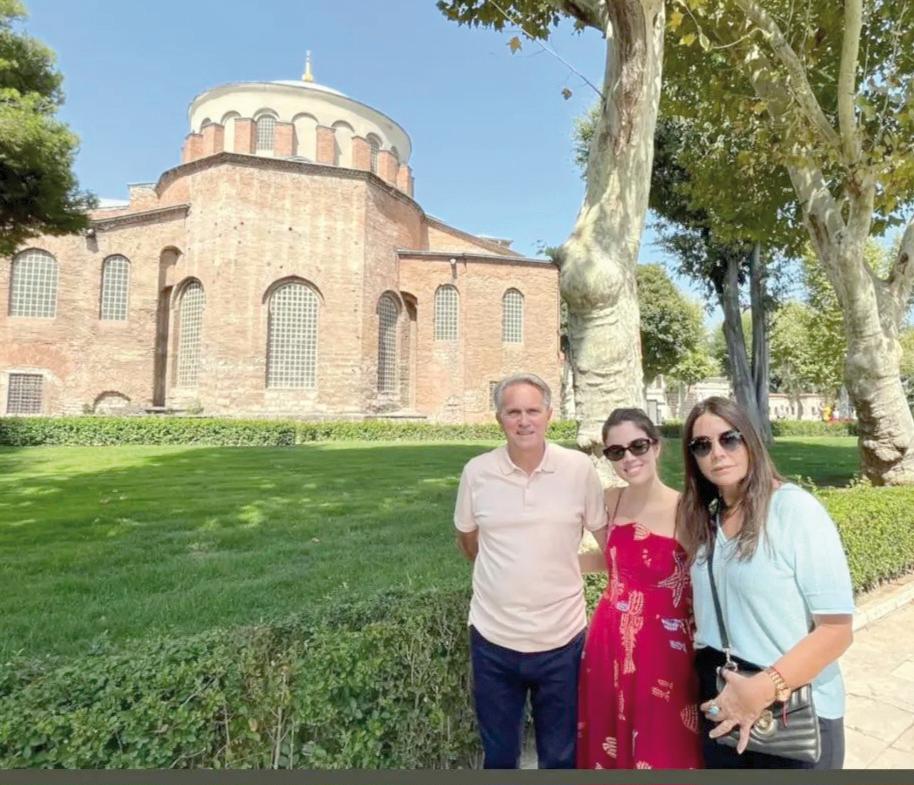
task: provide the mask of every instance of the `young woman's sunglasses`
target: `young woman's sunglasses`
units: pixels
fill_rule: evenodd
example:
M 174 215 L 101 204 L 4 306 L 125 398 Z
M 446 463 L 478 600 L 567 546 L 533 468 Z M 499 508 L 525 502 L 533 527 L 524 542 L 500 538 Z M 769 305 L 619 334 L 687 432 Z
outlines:
M 604 448 L 603 455 L 609 460 L 613 462 L 619 461 L 623 458 L 626 451 L 628 451 L 634 456 L 642 456 L 654 445 L 654 440 L 647 438 L 639 438 L 631 442 L 627 445 L 610 445 Z
M 732 429 L 720 433 L 716 438 L 717 442 L 726 452 L 733 452 L 739 448 L 743 443 L 743 436 L 737 429 Z M 689 449 L 695 457 L 703 458 L 710 454 L 712 447 L 712 440 L 708 437 L 703 436 L 692 439 L 689 443 Z

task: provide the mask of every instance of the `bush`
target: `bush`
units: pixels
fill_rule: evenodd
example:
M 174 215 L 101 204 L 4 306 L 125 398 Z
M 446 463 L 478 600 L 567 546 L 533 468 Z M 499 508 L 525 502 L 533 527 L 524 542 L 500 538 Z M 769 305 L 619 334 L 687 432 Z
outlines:
M 444 424 L 390 420 L 337 421 L 257 420 L 185 417 L 108 417 L 85 416 L 53 418 L 31 417 L 0 419 L 0 445 L 21 446 L 55 445 L 66 446 L 108 446 L 133 444 L 162 445 L 241 446 L 286 446 L 325 441 L 397 441 L 498 440 L 504 438 L 497 423 L 465 424 Z M 572 421 L 556 421 L 549 427 L 548 438 L 561 441 L 575 439 L 577 425 Z
M 466 590 L 407 595 L 394 592 L 275 624 L 213 632 L 190 638 L 156 641 L 64 662 L 12 662 L 0 667 L 0 767 L 131 768 L 294 768 L 443 768 L 476 764 L 478 740 L 469 697 L 466 613 L 469 597 Z
M 817 421 L 771 420 L 772 432 L 775 437 L 806 436 L 816 437 L 823 436 L 857 436 L 856 421 L 835 421 L 829 422 Z M 679 420 L 667 420 L 659 426 L 661 434 L 666 438 L 681 438 L 683 422 Z
M 866 591 L 881 582 L 898 576 L 914 568 L 914 487 L 877 488 L 862 485 L 844 489 L 828 489 L 816 493 L 828 510 L 839 529 L 847 554 L 855 592 Z
M 827 422 L 820 420 L 807 421 L 799 420 L 775 420 L 771 422 L 773 436 L 795 436 L 799 437 L 806 436 L 816 437 L 823 436 L 857 436 L 857 421 L 833 421 Z

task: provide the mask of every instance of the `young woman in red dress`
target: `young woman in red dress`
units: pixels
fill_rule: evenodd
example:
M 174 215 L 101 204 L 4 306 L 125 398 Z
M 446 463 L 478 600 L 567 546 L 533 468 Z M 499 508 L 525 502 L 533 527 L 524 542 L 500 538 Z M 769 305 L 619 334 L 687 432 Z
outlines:
M 615 409 L 603 427 L 604 454 L 627 487 L 607 489 L 608 526 L 594 534 L 603 553 L 582 557 L 583 570 L 608 569 L 608 583 L 591 620 L 583 656 L 579 689 L 578 768 L 595 769 L 626 768 L 701 769 L 701 743 L 698 735 L 697 684 L 693 666 L 691 595 L 687 556 L 676 538 L 676 512 L 680 494 L 664 484 L 659 477 L 660 433 L 641 409 Z

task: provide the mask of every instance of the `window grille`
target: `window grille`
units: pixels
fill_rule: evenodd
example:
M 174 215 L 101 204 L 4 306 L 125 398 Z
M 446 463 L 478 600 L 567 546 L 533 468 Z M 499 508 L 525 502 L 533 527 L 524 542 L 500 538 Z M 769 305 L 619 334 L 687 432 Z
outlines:
M 380 147 L 380 143 L 378 139 L 374 137 L 369 137 L 368 142 L 370 150 L 370 171 L 376 175 L 378 172 L 378 159 Z
M 435 301 L 435 340 L 448 341 L 456 341 L 458 337 L 458 293 L 455 287 L 448 285 L 443 285 L 436 290 Z
M 493 411 L 496 410 L 496 404 L 495 395 L 499 382 L 497 381 L 489 381 L 489 409 Z
M 311 288 L 302 283 L 289 283 L 276 288 L 269 301 L 267 362 L 267 386 L 271 388 L 314 388 L 316 384 L 316 360 L 318 336 L 318 316 L 319 298 Z
M 42 408 L 43 376 L 36 374 L 9 374 L 8 386 L 7 414 L 41 414 Z
M 201 361 L 201 337 L 205 298 L 203 287 L 197 280 L 187 285 L 181 295 L 179 314 L 177 365 L 177 386 L 195 387 L 198 383 Z
M 30 249 L 17 255 L 12 261 L 9 312 L 10 316 L 53 318 L 56 314 L 58 275 L 57 261 L 47 252 L 37 249 Z
M 262 115 L 256 122 L 256 151 L 272 151 L 274 147 L 275 128 L 276 120 L 272 115 Z
M 378 388 L 380 393 L 395 393 L 397 389 L 397 337 L 398 305 L 391 295 L 383 295 L 380 300 L 378 308 L 379 320 L 378 375 Z
M 502 342 L 507 343 L 523 343 L 523 307 L 524 299 L 522 294 L 517 289 L 508 289 L 503 298 L 502 309 Z
M 103 264 L 102 275 L 100 317 L 103 320 L 117 320 L 122 321 L 127 319 L 128 292 L 130 263 L 124 256 L 113 256 L 106 259 Z

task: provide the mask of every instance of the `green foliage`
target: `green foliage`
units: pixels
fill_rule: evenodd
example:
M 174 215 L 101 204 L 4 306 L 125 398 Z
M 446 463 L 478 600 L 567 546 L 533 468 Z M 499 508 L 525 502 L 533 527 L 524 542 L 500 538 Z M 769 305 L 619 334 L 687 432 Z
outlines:
M 339 421 L 251 420 L 222 418 L 81 416 L 53 418 L 29 417 L 0 419 L 0 444 L 14 446 L 60 445 L 75 446 L 103 446 L 137 444 L 160 445 L 255 446 L 291 446 L 316 442 L 339 441 L 439 441 L 476 439 L 489 440 L 502 439 L 503 435 L 497 423 L 461 424 L 443 424 L 388 420 Z M 549 427 L 548 438 L 559 441 L 574 440 L 578 424 L 572 421 L 555 421 Z
M 877 488 L 864 485 L 846 489 L 832 489 L 820 491 L 818 495 L 837 525 L 846 551 L 855 591 L 866 591 L 881 582 L 898 576 L 914 568 L 914 491 L 910 488 Z
M 94 198 L 79 191 L 72 167 L 79 140 L 53 115 L 62 102 L 61 77 L 54 67 L 53 54 L 44 45 L 16 31 L 12 26 L 26 15 L 19 0 L 1 0 L 0 5 L 0 195 L 0 256 L 11 255 L 26 239 L 42 234 L 69 234 L 87 226 L 86 211 L 95 205 Z
M 637 277 L 643 372 L 646 383 L 650 383 L 657 375 L 668 373 L 689 357 L 690 353 L 698 353 L 704 336 L 701 309 L 682 295 L 670 279 L 662 264 L 639 264 L 636 269 Z
M 861 156 L 850 165 L 833 135 L 811 119 L 803 101 L 801 84 L 772 49 L 774 38 L 737 0 L 709 3 L 704 0 L 680 0 L 678 14 L 670 14 L 664 64 L 664 112 L 687 118 L 705 131 L 705 144 L 694 150 L 714 169 L 727 172 L 714 161 L 730 160 L 729 180 L 776 194 L 780 186 L 789 194 L 783 167 L 800 155 L 822 171 L 825 185 L 837 197 L 843 189 L 856 189 L 857 172 L 865 171 L 877 180 L 874 230 L 877 235 L 902 217 L 899 208 L 914 199 L 914 94 L 909 90 L 914 74 L 914 29 L 905 0 L 879 0 L 865 4 L 855 91 L 856 120 L 861 129 Z M 827 122 L 835 126 L 839 98 L 837 86 L 845 23 L 842 3 L 812 0 L 799 10 L 790 0 L 767 0 L 761 7 L 776 24 L 793 53 L 813 100 L 818 103 Z M 777 86 L 796 85 L 796 89 L 774 90 L 778 98 L 769 100 L 757 93 L 749 77 L 761 75 Z M 726 203 L 726 195 L 714 197 L 714 180 L 703 191 L 709 198 Z M 695 46 L 696 39 L 703 35 L 708 46 Z
M 857 435 L 856 423 L 852 421 L 839 421 L 827 422 L 820 420 L 780 420 L 771 422 L 773 435 L 777 437 L 844 437 Z M 683 422 L 679 420 L 667 420 L 660 427 L 661 434 L 665 438 L 681 439 Z
M 469 587 L 460 591 L 387 592 L 363 601 L 342 603 L 277 623 L 214 631 L 193 637 L 159 640 L 73 659 L 15 660 L 0 665 L 0 767 L 95 768 L 448 768 L 473 764 L 477 755 L 477 735 L 469 698 L 466 617 Z

